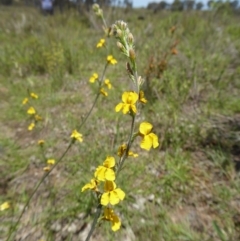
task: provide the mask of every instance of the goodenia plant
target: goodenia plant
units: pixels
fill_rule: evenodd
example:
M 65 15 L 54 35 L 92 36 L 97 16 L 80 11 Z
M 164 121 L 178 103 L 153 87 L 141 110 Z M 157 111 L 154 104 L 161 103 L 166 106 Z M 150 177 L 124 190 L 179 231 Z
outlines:
M 139 105 L 148 103 L 141 88 L 143 84 L 143 79 L 138 75 L 137 71 L 136 56 L 134 46 L 134 38 L 127 25 L 124 21 L 117 21 L 108 29 L 104 18 L 102 9 L 100 8 L 98 4 L 94 4 L 93 9 L 96 15 L 100 17 L 103 21 L 105 32 L 116 38 L 118 47 L 121 53 L 125 55 L 127 59 L 127 73 L 130 79 L 133 83 L 134 88 L 131 90 L 127 90 L 122 94 L 122 98 L 115 108 L 115 112 L 121 112 L 125 115 L 128 115 L 131 120 L 131 124 L 129 127 L 129 135 L 125 143 L 123 143 L 119 146 L 117 154 L 120 158 L 116 161 L 113 155 L 108 155 L 101 165 L 97 167 L 90 182 L 82 187 L 82 192 L 89 190 L 95 193 L 98 201 L 97 208 L 92 226 L 87 238 L 86 241 L 89 240 L 98 222 L 105 221 L 111 222 L 111 227 L 113 231 L 119 230 L 121 226 L 121 220 L 114 210 L 116 205 L 123 201 L 126 195 L 124 191 L 119 187 L 117 185 L 117 180 L 126 159 L 130 156 L 136 157 L 139 155 L 131 151 L 131 146 L 138 136 L 141 138 L 140 147 L 148 151 L 152 148 L 155 148 L 159 146 L 157 135 L 152 132 L 153 126 L 146 121 L 139 124 L 136 123 L 136 115 L 139 114 Z M 97 45 L 98 48 L 105 46 L 105 40 L 101 39 Z M 89 82 L 93 82 L 99 77 L 95 72 Z

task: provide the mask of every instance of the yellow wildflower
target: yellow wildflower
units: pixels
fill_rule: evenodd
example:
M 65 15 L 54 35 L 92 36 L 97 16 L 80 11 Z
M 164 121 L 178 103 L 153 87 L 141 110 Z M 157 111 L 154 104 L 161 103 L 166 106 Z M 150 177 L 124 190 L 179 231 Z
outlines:
M 144 93 L 145 92 L 141 91 L 139 93 L 139 101 L 145 104 L 146 102 L 147 104 L 147 101 L 144 95 Z
M 110 221 L 112 224 L 112 230 L 115 231 L 119 230 L 121 226 L 121 222 L 118 216 L 114 213 L 113 209 L 107 207 L 107 208 L 104 209 L 104 213 L 102 219 L 108 221 Z
M 107 58 L 107 62 L 113 65 L 115 65 L 117 62 L 116 58 L 115 60 L 114 57 L 112 55 L 108 55 Z
M 94 83 L 98 78 L 98 74 L 96 73 L 92 73 L 94 74 L 90 77 L 89 81 L 90 83 Z
M 103 166 L 98 166 L 94 174 L 95 178 L 96 178 L 100 181 L 104 181 L 107 180 L 111 181 L 115 180 L 115 172 L 110 168 L 113 168 L 115 165 L 115 161 L 114 157 L 108 156 L 104 162 L 103 161 Z
M 105 82 L 105 84 L 108 88 L 109 89 L 113 88 L 112 87 L 112 86 L 109 79 L 105 79 L 104 84 Z
M 27 102 L 28 104 L 29 99 L 28 98 L 24 98 L 22 102 L 22 103 L 24 106 Z
M 39 115 L 35 115 L 34 117 L 36 121 L 41 121 L 42 119 L 43 118 Z
M 39 140 L 38 143 L 38 145 L 42 146 L 45 142 L 44 140 Z
M 51 166 L 47 166 L 42 169 L 46 172 L 49 172 L 51 168 L 49 167 Z
M 137 112 L 136 103 L 138 99 L 138 94 L 135 92 L 124 92 L 122 96 L 122 102 L 124 103 L 120 103 L 115 107 L 115 111 L 118 112 L 121 110 L 122 110 L 123 114 L 127 114 L 130 110 L 131 111 L 135 113 Z
M 116 183 L 114 181 L 110 181 L 106 180 L 104 186 L 104 192 L 101 197 L 101 201 L 100 201 L 103 206 L 107 206 L 110 202 L 111 205 L 115 205 L 119 203 L 120 201 L 124 199 L 125 195 L 125 194 L 120 188 L 116 188 Z
M 32 92 L 31 94 L 30 92 L 30 96 L 35 99 L 38 99 L 38 95 Z
M 159 146 L 158 139 L 157 135 L 153 133 L 151 133 L 153 127 L 150 123 L 146 122 L 144 122 L 140 124 L 139 130 L 139 134 L 142 138 L 142 140 L 140 146 L 143 149 L 150 150 L 152 146 L 154 148 L 155 148 Z
M 103 87 L 102 89 L 101 87 L 100 92 L 101 94 L 107 97 L 108 95 L 108 94 Z
M 80 134 L 77 130 L 73 130 L 72 135 L 71 133 L 71 138 L 72 138 L 79 141 L 80 142 L 82 142 L 83 141 L 82 134 Z
M 54 165 L 55 163 L 55 159 L 48 159 L 47 162 L 48 165 Z
M 124 153 L 127 148 L 127 146 L 128 145 L 125 144 L 121 145 L 118 149 L 118 154 L 117 152 L 118 156 L 120 156 L 121 157 Z M 138 157 L 138 154 L 134 153 L 131 151 L 129 151 L 128 154 L 128 156 L 137 157 Z
M 34 129 L 35 125 L 35 123 L 33 122 L 28 126 L 28 130 L 31 131 Z
M 0 211 L 3 211 L 10 208 L 10 206 L 9 202 L 5 202 L 1 204 L 0 207 Z
M 105 39 L 100 39 L 100 41 L 98 43 L 96 47 L 99 48 L 103 47 L 105 44 Z
M 31 115 L 35 115 L 36 113 L 36 109 L 35 111 L 34 107 L 29 107 L 29 109 L 27 111 L 28 114 Z
M 82 192 L 88 189 L 90 189 L 96 191 L 97 191 L 97 186 L 99 183 L 99 181 L 95 179 L 91 179 L 90 183 L 88 183 L 84 186 L 82 188 Z

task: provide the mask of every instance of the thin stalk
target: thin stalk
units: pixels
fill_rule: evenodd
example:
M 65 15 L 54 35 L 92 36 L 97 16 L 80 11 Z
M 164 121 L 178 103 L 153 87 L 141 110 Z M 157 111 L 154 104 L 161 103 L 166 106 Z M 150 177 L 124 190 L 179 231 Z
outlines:
M 95 230 L 96 225 L 101 213 L 102 207 L 102 206 L 100 203 L 97 208 L 93 222 L 91 226 L 91 228 L 86 239 L 85 240 L 85 241 L 89 241 L 92 235 L 94 230 Z

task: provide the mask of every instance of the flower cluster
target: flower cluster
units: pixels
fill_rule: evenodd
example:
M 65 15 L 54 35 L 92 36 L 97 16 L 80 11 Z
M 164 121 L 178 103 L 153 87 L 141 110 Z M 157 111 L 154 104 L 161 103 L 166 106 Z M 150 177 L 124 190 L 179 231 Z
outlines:
M 97 81 L 99 85 L 99 91 L 102 95 L 106 97 L 108 96 L 108 92 L 105 90 L 104 85 L 108 90 L 112 89 L 112 85 L 109 79 L 105 79 L 103 82 L 103 78 L 99 78 L 99 75 L 97 73 L 93 73 L 91 77 L 89 78 L 89 82 L 91 83 L 95 83 Z M 114 65 L 118 62 L 117 61 L 112 55 L 108 55 L 107 58 L 107 65 L 111 64 Z M 99 43 L 98 42 L 97 47 L 101 47 L 105 44 L 105 40 L 103 39 L 101 39 Z
M 77 141 L 76 140 L 80 142 L 83 142 L 83 137 L 81 133 L 79 133 L 76 129 L 72 131 L 72 133 L 70 137 L 71 137 L 73 141 Z
M 29 97 L 24 98 L 22 102 L 23 105 L 28 105 L 28 107 L 27 111 L 26 111 L 30 118 L 30 124 L 28 126 L 28 130 L 31 131 L 33 130 L 36 125 L 39 121 L 42 121 L 42 117 L 37 113 L 36 109 L 32 106 L 31 101 L 31 100 L 35 100 L 39 98 L 37 94 L 32 92 L 30 94 L 29 92 Z
M 46 172 L 49 172 L 51 169 L 54 164 L 55 166 L 55 161 L 56 163 L 55 159 L 48 159 L 47 162 L 47 166 L 46 166 L 42 169 Z
M 107 220 L 112 222 L 112 229 L 113 231 L 117 231 L 120 227 L 121 226 L 121 222 L 117 215 L 113 212 L 112 206 L 116 205 L 117 204 L 125 198 L 125 193 L 119 188 L 117 188 L 117 186 L 115 182 L 116 177 L 115 170 L 115 158 L 111 156 L 108 156 L 103 163 L 103 164 L 97 167 L 94 174 L 94 178 L 82 188 L 82 192 L 89 189 L 97 193 L 99 197 L 101 205 L 105 207 L 104 212 L 104 214 L 102 218 L 103 220 Z M 102 189 L 102 191 L 99 187 L 101 182 L 103 182 L 104 183 Z

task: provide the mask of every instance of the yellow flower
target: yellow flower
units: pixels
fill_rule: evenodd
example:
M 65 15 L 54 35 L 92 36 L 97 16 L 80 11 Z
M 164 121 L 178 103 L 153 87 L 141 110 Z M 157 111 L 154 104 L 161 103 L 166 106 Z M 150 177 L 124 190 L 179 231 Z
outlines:
M 33 122 L 28 126 L 28 130 L 31 131 L 32 131 L 35 126 L 35 123 Z
M 47 166 L 42 169 L 46 172 L 49 172 L 51 168 L 49 167 L 51 166 Z
M 125 144 L 121 145 L 118 149 L 118 154 L 117 152 L 118 156 L 122 157 L 122 156 L 127 148 L 127 146 L 128 145 Z M 137 157 L 138 157 L 138 154 L 134 153 L 131 151 L 129 151 L 128 154 L 128 156 Z
M 104 209 L 104 213 L 102 219 L 108 221 L 110 221 L 112 224 L 112 230 L 115 231 L 119 230 L 121 226 L 121 222 L 118 216 L 114 213 L 113 209 L 107 207 L 107 208 Z
M 98 166 L 94 174 L 95 178 L 96 178 L 100 181 L 104 181 L 107 180 L 111 181 L 115 180 L 115 172 L 110 168 L 113 168 L 115 165 L 115 161 L 114 157 L 108 156 L 104 162 L 103 161 L 103 166 Z
M 44 140 L 39 140 L 38 143 L 38 145 L 42 146 L 45 142 Z
M 39 115 L 35 115 L 34 117 L 36 121 L 41 121 L 42 119 L 43 118 Z
M 98 78 L 98 74 L 96 73 L 92 73 L 94 74 L 90 77 L 89 81 L 90 83 L 94 83 Z
M 99 181 L 95 179 L 91 179 L 90 183 L 88 183 L 83 187 L 82 188 L 82 192 L 88 189 L 92 189 L 91 190 L 97 191 L 97 186 L 99 183 Z
M 55 159 L 48 159 L 47 162 L 48 165 L 54 165 L 55 163 Z
M 100 39 L 100 41 L 98 43 L 96 47 L 99 48 L 103 47 L 105 44 L 105 39 Z
M 144 93 L 145 92 L 141 91 L 139 93 L 139 101 L 145 104 L 146 102 L 147 104 L 147 101 L 144 95 Z
M 150 123 L 146 122 L 144 122 L 140 124 L 139 131 L 140 136 L 142 136 L 142 140 L 140 144 L 140 147 L 143 149 L 150 150 L 152 146 L 154 148 L 155 148 L 159 146 L 158 139 L 157 135 L 153 133 L 151 133 L 153 127 Z
M 22 102 L 22 103 L 24 106 L 27 102 L 28 104 L 29 99 L 28 98 L 24 98 Z
M 109 79 L 105 79 L 104 84 L 105 82 L 105 84 L 108 88 L 109 89 L 113 88 L 112 87 L 112 86 Z
M 108 55 L 107 58 L 107 62 L 113 65 L 115 65 L 117 62 L 116 58 L 115 60 L 114 57 L 112 55 Z
M 30 92 L 30 96 L 35 99 L 38 99 L 38 95 L 32 92 L 31 94 Z
M 83 141 L 82 134 L 80 134 L 77 130 L 73 130 L 72 135 L 71 133 L 71 138 L 72 138 L 79 141 L 80 142 L 82 142 Z
M 131 111 L 135 113 L 137 112 L 136 103 L 138 99 L 138 94 L 135 92 L 124 92 L 122 96 L 122 102 L 124 103 L 120 103 L 115 107 L 115 111 L 118 112 L 121 110 L 122 110 L 123 114 L 127 114 L 130 110 Z
M 108 94 L 103 87 L 102 89 L 101 87 L 100 92 L 101 94 L 107 97 L 108 95 Z
M 116 185 L 114 181 L 110 181 L 106 180 L 104 186 L 104 192 L 101 197 L 101 201 L 100 201 L 103 206 L 107 206 L 110 202 L 111 205 L 115 205 L 119 203 L 120 201 L 124 199 L 125 195 L 125 194 L 120 188 L 116 188 Z
M 0 207 L 0 211 L 3 211 L 10 208 L 10 206 L 9 202 L 5 202 L 1 204 Z
M 31 115 L 35 115 L 36 113 L 36 109 L 35 111 L 34 107 L 29 107 L 29 109 L 27 111 L 28 114 Z

